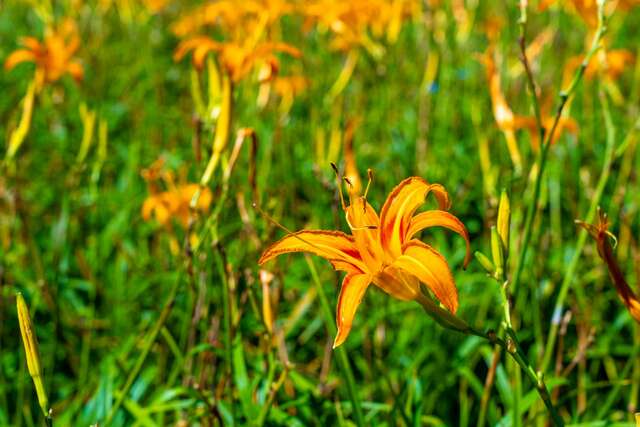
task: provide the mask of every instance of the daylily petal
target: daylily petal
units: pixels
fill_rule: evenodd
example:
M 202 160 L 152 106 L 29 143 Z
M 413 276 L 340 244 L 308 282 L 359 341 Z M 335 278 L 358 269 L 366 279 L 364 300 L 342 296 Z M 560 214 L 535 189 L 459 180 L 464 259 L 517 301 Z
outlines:
M 457 312 L 458 304 L 458 293 L 449 267 L 444 257 L 434 249 L 420 241 L 414 239 L 406 243 L 403 248 L 403 255 L 396 259 L 393 266 L 412 274 L 429 287 L 435 296 L 447 309 L 453 313 Z
M 371 281 L 371 276 L 368 274 L 348 274 L 343 281 L 337 306 L 336 321 L 338 329 L 337 334 L 334 341 L 333 348 L 337 347 L 345 341 L 352 327 L 352 322 L 358 307 Z
M 427 196 L 430 192 L 433 192 L 440 205 L 440 209 L 448 209 L 450 205 L 449 197 L 444 187 L 438 184 L 430 184 L 424 179 L 417 177 L 412 177 L 406 179 L 402 182 L 391 192 L 382 209 L 380 218 L 381 222 L 380 238 L 383 247 L 392 258 L 401 255 L 402 245 L 406 240 L 406 234 L 410 220 L 417 208 L 424 203 Z
M 261 265 L 283 253 L 300 252 L 308 252 L 322 257 L 330 261 L 339 261 L 342 263 L 333 264 L 341 266 L 347 263 L 352 265 L 362 271 L 367 270 L 357 249 L 353 238 L 341 232 L 333 231 L 311 230 L 302 230 L 302 231 L 288 235 L 272 245 L 265 250 L 258 262 Z
M 351 206 L 346 209 L 346 218 L 352 233 L 355 239 L 355 243 L 362 258 L 367 265 L 370 271 L 376 271 L 380 268 L 383 258 L 383 252 L 380 243 L 379 233 L 380 223 L 379 217 L 373 207 L 367 203 L 364 197 L 358 197 Z
M 471 257 L 470 243 L 468 233 L 463 223 L 455 216 L 446 211 L 440 210 L 431 210 L 417 214 L 411 219 L 409 227 L 405 237 L 407 240 L 412 238 L 418 232 L 426 228 L 437 226 L 446 228 L 457 233 L 465 239 L 466 245 L 466 254 L 464 262 L 465 269 Z
M 11 53 L 6 60 L 4 64 L 5 70 L 10 70 L 20 63 L 25 62 L 32 62 L 36 61 L 36 55 L 31 51 L 24 49 L 20 49 Z
M 67 66 L 67 72 L 77 81 L 81 81 L 83 78 L 83 68 L 82 66 L 79 62 L 75 61 L 71 61 Z
M 179 43 L 173 55 L 174 61 L 180 61 L 189 51 L 194 50 L 194 63 L 199 62 L 204 60 L 204 56 L 211 50 L 218 50 L 221 48 L 221 44 L 205 36 L 196 36 Z M 195 57 L 196 51 L 198 52 L 198 58 Z
M 35 52 L 36 51 L 40 51 L 43 49 L 43 45 L 41 44 L 39 40 L 34 37 L 28 36 L 20 38 L 20 43 L 27 48 Z
M 415 298 L 420 290 L 420 283 L 416 277 L 392 266 L 388 266 L 384 270 L 377 273 L 372 280 L 374 284 L 388 294 L 400 300 L 406 301 L 415 299 Z

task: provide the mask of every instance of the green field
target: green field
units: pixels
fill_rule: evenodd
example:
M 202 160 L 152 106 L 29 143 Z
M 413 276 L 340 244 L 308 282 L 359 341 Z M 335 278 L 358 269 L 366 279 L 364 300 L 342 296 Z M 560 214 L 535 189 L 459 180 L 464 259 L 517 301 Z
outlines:
M 640 426 L 640 90 L 640 2 L 636 0 L 501 1 L 457 0 L 219 0 L 206 3 L 164 0 L 0 0 L 0 290 L 0 426 L 374 426 Z

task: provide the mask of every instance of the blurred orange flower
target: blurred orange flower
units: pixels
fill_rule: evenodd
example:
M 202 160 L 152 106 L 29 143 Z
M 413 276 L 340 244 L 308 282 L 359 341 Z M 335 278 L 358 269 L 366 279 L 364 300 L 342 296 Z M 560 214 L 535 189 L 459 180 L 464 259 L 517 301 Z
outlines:
M 218 42 L 206 36 L 195 36 L 180 42 L 174 54 L 174 60 L 179 61 L 191 51 L 193 52 L 192 62 L 196 68 L 201 69 L 209 52 L 217 52 L 220 65 L 227 71 L 234 82 L 240 81 L 258 64 L 267 63 L 275 72 L 279 67 L 279 61 L 275 53 L 285 53 L 294 57 L 300 57 L 299 50 L 285 43 L 277 42 L 264 42 L 256 44 L 250 43 Z
M 149 221 L 152 217 L 161 225 L 167 227 L 171 227 L 171 221 L 175 220 L 181 225 L 186 228 L 188 226 L 190 214 L 189 207 L 192 198 L 200 186 L 194 183 L 181 185 L 164 192 L 150 195 L 144 202 L 142 208 L 142 215 L 143 219 Z M 203 212 L 207 212 L 212 201 L 212 193 L 208 188 L 204 188 L 202 191 L 198 200 L 197 210 Z
M 574 0 L 557 2 L 559 0 L 541 0 L 538 5 L 538 9 L 541 11 L 548 9 L 552 4 L 557 3 L 580 16 L 589 27 L 596 28 L 598 23 L 598 0 Z M 640 0 L 620 0 L 616 2 L 605 2 L 605 14 L 610 15 L 616 7 L 622 10 L 628 10 L 640 4 Z
M 206 3 L 181 17 L 172 27 L 173 33 L 179 37 L 183 37 L 200 32 L 203 27 L 220 27 L 224 33 L 237 40 L 246 37 L 244 33 L 248 28 L 252 31 L 259 30 L 266 25 L 272 25 L 283 16 L 291 13 L 294 9 L 293 3 L 286 0 L 247 0 L 240 2 L 233 0 L 219 0 L 212 2 Z
M 22 37 L 21 44 L 25 47 L 11 53 L 6 60 L 4 65 L 5 69 L 10 70 L 22 62 L 33 62 L 36 66 L 35 82 L 39 89 L 46 83 L 52 83 L 60 79 L 63 75 L 69 73 L 77 82 L 83 79 L 83 69 L 81 64 L 74 56 L 79 47 L 80 41 L 75 23 L 68 19 L 63 21 L 61 25 L 54 29 L 47 28 L 43 43 L 33 37 Z
M 586 223 L 582 221 L 576 221 L 577 224 L 587 230 L 591 236 L 595 239 L 599 256 L 602 258 L 606 265 L 617 292 L 622 301 L 629 311 L 632 317 L 640 324 L 640 300 L 627 283 L 621 270 L 613 254 L 613 249 L 609 242 L 609 238 L 616 239 L 608 230 L 609 224 L 606 214 L 598 210 L 598 223 L 594 225 Z
M 481 62 L 485 65 L 488 81 L 494 116 L 499 129 L 504 133 L 512 160 L 516 166 L 521 164 L 520 154 L 517 144 L 515 133 L 517 130 L 525 129 L 529 132 L 533 149 L 537 150 L 541 144 L 539 130 L 535 118 L 530 116 L 522 116 L 514 114 L 507 102 L 502 91 L 501 85 L 500 76 L 497 70 L 493 54 L 493 49 L 490 47 L 480 58 Z M 550 144 L 555 144 L 565 131 L 573 134 L 577 134 L 579 128 L 577 122 L 570 117 L 563 116 L 559 120 L 556 130 Z M 549 105 L 543 105 L 541 109 L 542 120 L 542 124 L 546 131 L 550 131 L 554 121 L 555 117 L 551 114 Z
M 140 173 L 146 181 L 150 194 L 144 202 L 141 211 L 143 219 L 147 221 L 153 218 L 164 227 L 171 228 L 172 220 L 176 220 L 180 225 L 186 228 L 189 224 L 190 214 L 190 202 L 200 186 L 194 183 L 176 185 L 173 172 L 164 169 L 164 160 L 160 158 Z M 201 212 L 207 212 L 212 201 L 212 194 L 209 188 L 204 187 L 201 192 L 196 209 Z M 157 183 L 161 180 L 165 182 L 168 191 L 161 191 Z
M 603 50 L 599 51 L 597 56 L 589 63 L 585 70 L 584 75 L 586 79 L 593 79 L 601 70 L 606 77 L 616 81 L 622 74 L 635 60 L 635 56 L 631 51 L 624 49 L 615 49 L 613 50 Z M 581 64 L 583 60 L 583 56 L 576 56 L 569 59 L 565 71 L 565 84 L 569 83 L 569 78 L 574 74 L 576 70 Z
M 317 0 L 303 5 L 303 12 L 307 17 L 316 22 L 320 30 L 330 30 L 334 36 L 331 45 L 334 49 L 346 51 L 359 46 L 365 47 L 374 57 L 381 55 L 383 48 L 376 42 L 370 37 L 380 38 L 386 33 L 387 40 L 392 43 L 396 41 L 402 25 L 403 20 L 410 16 L 417 16 L 420 10 L 420 2 L 413 0 L 354 0 L 348 1 L 326 0 Z
M 335 269 L 347 272 L 343 281 L 337 308 L 337 320 L 338 332 L 334 342 L 334 348 L 342 344 L 349 334 L 356 311 L 368 287 L 372 283 L 390 295 L 401 300 L 413 300 L 423 297 L 420 282 L 426 284 L 433 294 L 452 314 L 458 309 L 458 292 L 448 265 L 444 257 L 432 247 L 413 237 L 423 229 L 436 226 L 445 227 L 461 235 L 467 243 L 466 267 L 470 254 L 468 233 L 461 221 L 447 211 L 450 206 L 449 195 L 440 184 L 430 184 L 420 177 L 411 177 L 403 181 L 391 192 L 383 206 L 380 217 L 367 201 L 366 195 L 352 199 L 349 207 L 343 203 L 347 222 L 351 230 L 351 235 L 336 231 L 304 230 L 288 235 L 265 250 L 258 262 L 261 265 L 283 253 L 300 252 L 309 252 L 327 259 Z M 434 194 L 439 203 L 440 209 L 414 214 L 418 207 L 423 204 L 430 193 Z
M 484 64 L 488 81 L 493 112 L 496 123 L 498 127 L 504 134 L 513 165 L 517 169 L 521 169 L 522 165 L 522 161 L 520 151 L 517 144 L 516 131 L 523 128 L 527 129 L 535 125 L 535 119 L 531 117 L 527 117 L 514 114 L 507 102 L 504 96 L 502 89 L 500 75 L 497 69 L 495 60 L 493 47 L 490 46 L 484 54 L 479 56 L 479 60 Z

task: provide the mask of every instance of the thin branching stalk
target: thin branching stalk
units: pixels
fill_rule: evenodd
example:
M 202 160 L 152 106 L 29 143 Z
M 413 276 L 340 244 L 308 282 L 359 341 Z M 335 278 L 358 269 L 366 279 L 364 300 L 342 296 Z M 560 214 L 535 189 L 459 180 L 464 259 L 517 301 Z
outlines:
M 505 327 L 506 339 L 501 338 L 493 331 L 484 332 L 473 327 L 460 318 L 452 315 L 447 311 L 433 304 L 427 296 L 420 296 L 415 300 L 422 305 L 428 315 L 438 320 L 434 313 L 434 306 L 437 314 L 455 318 L 455 326 L 447 326 L 442 323 L 441 324 L 449 329 L 455 330 L 464 334 L 477 336 L 488 340 L 491 344 L 499 346 L 509 354 L 535 386 L 537 392 L 543 401 L 550 415 L 554 425 L 562 427 L 564 423 L 552 402 L 551 398 L 542 374 L 537 373 L 534 367 L 528 360 L 521 346 L 514 330 L 509 327 Z
M 570 286 L 573 281 L 580 257 L 588 236 L 587 231 L 581 230 L 576 247 L 571 260 L 563 278 L 554 308 L 551 328 L 548 336 L 544 354 L 540 368 L 544 372 L 547 368 L 551 360 L 562 315 L 564 305 L 568 292 Z M 591 203 L 587 214 L 585 218 L 586 222 L 590 223 L 595 219 L 596 212 L 610 174 L 615 152 L 615 129 L 613 124 L 608 101 L 605 94 L 601 92 L 600 97 L 603 109 L 606 132 L 606 141 L 605 158 L 595 192 L 591 199 Z
M 536 121 L 536 124 L 539 132 L 540 142 L 544 139 L 545 130 L 542 120 L 540 105 L 537 93 L 535 82 L 526 50 L 526 38 L 527 14 L 528 0 L 520 0 L 519 6 L 520 10 L 519 26 L 520 32 L 519 39 L 520 55 L 521 53 L 520 59 L 524 67 L 527 79 L 527 83 Z
M 231 295 L 225 267 L 223 247 L 217 243 L 214 255 L 219 276 L 222 282 L 223 298 L 223 327 L 225 354 L 229 383 L 232 384 L 234 376 L 233 357 L 232 326 L 232 306 Z M 229 401 L 231 417 L 231 424 L 235 426 L 235 404 L 231 387 L 230 397 Z
M 548 155 L 548 151 L 562 116 L 565 107 L 577 88 L 592 57 L 600 47 L 602 39 L 606 31 L 606 23 L 604 13 L 604 6 L 605 0 L 598 0 L 598 25 L 589 50 L 586 55 L 580 66 L 577 70 L 568 88 L 560 92 L 560 101 L 551 128 L 546 132 L 540 123 L 541 131 L 541 135 L 544 135 L 537 159 L 538 168 L 534 181 L 534 188 L 532 196 L 527 207 L 524 229 L 522 235 L 522 243 L 511 285 L 514 293 L 518 286 L 529 246 L 532 232 L 533 224 L 537 211 L 545 167 Z

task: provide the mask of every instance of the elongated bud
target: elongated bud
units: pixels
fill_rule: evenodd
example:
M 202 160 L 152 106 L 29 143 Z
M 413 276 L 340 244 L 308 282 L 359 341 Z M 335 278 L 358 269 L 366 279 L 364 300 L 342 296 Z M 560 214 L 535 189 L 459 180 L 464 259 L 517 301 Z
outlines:
M 473 254 L 477 260 L 482 266 L 489 275 L 493 276 L 495 273 L 495 267 L 491 260 L 485 255 L 481 252 L 477 251 Z
M 271 273 L 266 270 L 260 269 L 259 276 L 262 287 L 263 296 L 262 305 L 263 319 L 266 327 L 269 333 L 273 334 L 273 313 L 271 304 L 270 291 L 270 284 L 274 277 Z
M 509 242 L 510 220 L 511 213 L 510 208 L 510 201 L 506 190 L 503 190 L 501 194 L 498 212 L 497 223 L 497 231 L 500 238 L 502 242 L 505 256 L 505 259 L 508 255 L 509 249 Z
M 86 104 L 82 103 L 79 108 L 80 115 L 83 126 L 83 134 L 79 151 L 76 158 L 76 162 L 79 164 L 83 163 L 88 153 L 93 141 L 94 130 L 96 121 L 96 112 L 93 110 L 89 110 Z
M 636 427 L 640 427 L 640 412 L 636 413 L 635 414 Z
M 495 226 L 491 226 L 491 245 L 493 262 L 496 267 L 495 275 L 496 279 L 500 280 L 503 278 L 504 264 L 504 255 L 502 242 L 497 230 Z
M 41 372 L 41 366 L 38 348 L 37 338 L 34 330 L 26 303 L 21 293 L 18 293 L 16 299 L 18 317 L 20 329 L 25 350 L 28 371 L 34 383 L 39 403 L 45 417 L 49 418 L 49 411 L 48 398 L 45 390 Z

